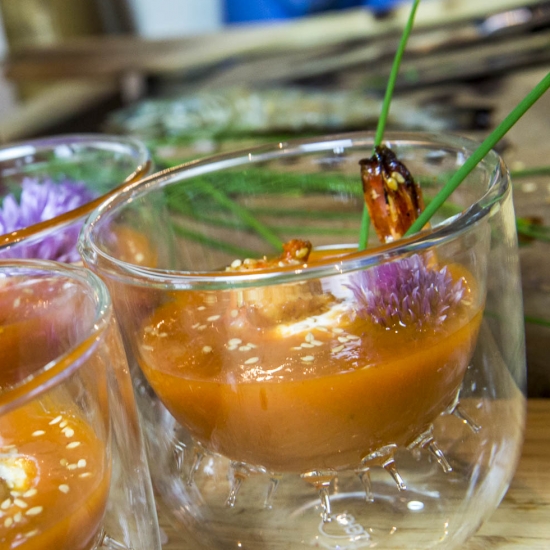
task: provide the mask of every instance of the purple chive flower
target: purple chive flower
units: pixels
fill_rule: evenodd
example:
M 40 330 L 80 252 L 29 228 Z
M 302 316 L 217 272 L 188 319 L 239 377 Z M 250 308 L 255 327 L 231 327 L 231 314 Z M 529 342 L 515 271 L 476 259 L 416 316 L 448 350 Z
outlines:
M 349 285 L 357 302 L 356 307 L 358 315 L 366 319 L 371 319 L 376 323 L 387 328 L 400 326 L 404 327 L 414 325 L 418 328 L 428 325 L 435 326 L 440 325 L 446 319 L 450 312 L 461 300 L 465 292 L 465 286 L 462 278 L 455 282 L 446 266 L 442 268 L 428 266 L 424 258 L 418 255 L 413 256 L 359 272 L 352 275 Z
M 12 194 L 6 196 L 0 209 L 0 235 L 22 229 L 34 224 L 48 220 L 88 203 L 96 197 L 95 193 L 86 187 L 84 183 L 67 180 L 57 183 L 47 179 L 41 181 L 31 178 L 25 178 L 21 184 L 22 190 L 19 204 Z M 80 258 L 76 248 L 77 239 L 81 224 L 77 223 L 62 229 L 56 229 L 36 241 L 28 243 L 20 243 L 0 252 L 0 258 L 31 258 L 55 260 L 62 262 L 78 262 Z

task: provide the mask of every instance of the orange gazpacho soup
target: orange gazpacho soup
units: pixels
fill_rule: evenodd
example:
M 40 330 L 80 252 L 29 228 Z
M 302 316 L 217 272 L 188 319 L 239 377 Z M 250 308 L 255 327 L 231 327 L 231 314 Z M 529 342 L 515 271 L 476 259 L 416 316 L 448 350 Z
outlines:
M 94 547 L 106 506 L 109 488 L 110 470 L 106 461 L 105 444 L 99 440 L 88 423 L 77 416 L 52 409 L 46 411 L 42 403 L 34 402 L 0 417 L 0 547 L 7 548 L 74 550 L 85 550 Z
M 106 507 L 110 484 L 110 467 L 106 445 L 105 426 L 99 435 L 77 407 L 65 388 L 61 386 L 0 415 L 0 548 L 74 550 L 88 550 L 96 545 Z M 16 385 L 61 353 L 74 323 L 74 300 L 63 300 L 56 297 L 55 286 L 65 283 L 48 279 L 27 285 L 21 279 L 12 284 L 5 284 L 0 291 L 0 348 L 4 357 L 0 375 L 0 388 L 9 390 L 14 387 L 21 398 L 25 386 Z M 75 301 L 81 299 L 75 291 Z
M 315 469 L 358 468 L 366 457 L 386 445 L 409 445 L 453 403 L 474 348 L 481 317 L 481 307 L 471 275 L 458 266 L 449 266 L 444 273 L 452 283 L 462 283 L 461 299 L 453 304 L 452 314 L 441 315 L 434 323 L 387 326 L 357 312 L 357 300 L 349 293 L 337 298 L 318 281 L 243 290 L 213 291 L 183 291 L 155 311 L 144 323 L 139 353 L 142 368 L 151 385 L 176 420 L 210 451 L 275 472 L 306 472 Z

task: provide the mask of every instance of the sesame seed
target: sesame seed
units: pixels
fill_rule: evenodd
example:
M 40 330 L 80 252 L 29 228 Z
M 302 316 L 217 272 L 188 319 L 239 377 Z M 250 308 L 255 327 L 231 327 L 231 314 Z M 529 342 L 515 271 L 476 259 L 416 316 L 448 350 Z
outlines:
M 78 468 L 77 464 L 73 463 L 72 464 L 68 464 L 67 469 L 70 470 L 74 470 Z
M 393 191 L 397 191 L 398 187 L 398 183 L 397 182 L 392 176 L 385 178 L 385 181 L 388 187 Z
M 208 323 L 209 322 L 213 322 L 219 319 L 220 319 L 221 316 L 219 315 L 214 315 L 207 318 Z
M 21 511 L 18 511 L 13 517 L 13 518 L 16 523 L 21 521 L 22 519 L 22 515 Z
M 242 340 L 238 338 L 233 338 L 229 340 L 228 344 L 232 346 L 236 346 L 242 343 Z
M 338 334 L 340 334 L 344 332 L 344 330 L 338 327 L 335 327 L 332 329 L 333 333 Z
M 230 314 L 232 316 L 230 317 L 236 318 L 238 315 L 238 310 L 232 310 Z
M 12 504 L 11 499 L 7 498 L 0 504 L 0 509 L 5 510 L 7 510 L 11 505 Z
M 33 431 L 32 436 L 37 437 L 45 434 L 45 431 L 41 430 L 38 430 L 34 432 Z
M 339 338 L 338 336 L 338 341 L 342 343 L 344 343 L 348 341 L 347 337 L 345 336 L 340 336 Z
M 310 331 L 305 337 L 305 341 L 309 343 L 311 343 L 314 338 L 313 334 Z
M 202 348 L 203 353 L 211 353 L 212 351 L 212 347 L 207 345 Z
M 233 351 L 237 349 L 237 346 L 230 345 L 227 349 L 230 351 Z
M 79 474 L 78 478 L 86 478 L 91 476 L 92 474 L 89 472 L 86 472 Z
M 81 443 L 78 441 L 74 441 L 70 443 L 65 447 L 68 449 L 73 449 L 79 447 Z
M 12 497 L 17 497 L 21 496 L 21 493 L 18 491 L 13 490 L 9 492 Z
M 243 363 L 248 365 L 250 364 L 254 364 L 258 362 L 259 361 L 259 357 L 252 357 L 248 359 Z
M 323 344 L 323 342 L 315 339 L 310 342 L 315 346 L 322 346 Z
M 199 311 L 202 311 L 206 309 L 206 306 L 201 306 L 197 307 L 198 312 Z
M 69 492 L 70 488 L 68 485 L 64 484 L 60 485 L 59 485 L 58 489 L 63 493 L 66 494 Z
M 236 259 L 231 263 L 231 267 L 235 269 L 241 266 L 242 265 L 242 261 L 240 259 Z
M 391 173 L 391 177 L 395 179 L 398 183 L 402 183 L 401 184 L 405 182 L 405 179 L 402 174 L 396 171 L 395 171 Z
M 36 529 L 31 531 L 30 531 L 24 534 L 25 537 L 30 538 L 36 535 L 39 531 Z
M 344 346 L 342 345 L 335 347 L 331 349 L 332 354 L 333 353 L 337 353 L 343 350 L 344 348 Z
M 240 352 L 241 351 L 250 351 L 252 348 L 247 345 L 243 345 L 238 348 Z
M 250 349 L 254 349 L 258 347 L 258 346 L 252 343 L 248 343 L 246 344 Z
M 153 327 L 151 326 L 147 326 L 144 328 L 144 332 L 147 333 L 152 333 L 153 331 Z
M 305 356 L 301 357 L 301 360 L 305 362 L 312 362 L 314 360 L 314 356 L 308 355 L 309 356 Z
M 13 523 L 13 519 L 11 517 L 7 517 L 4 521 L 4 527 L 9 528 Z
M 28 498 L 29 498 L 36 495 L 37 493 L 37 489 L 35 488 L 31 488 L 23 494 L 23 497 Z
M 64 458 L 60 460 L 60 465 L 63 466 L 67 466 L 68 464 L 68 463 L 67 459 Z
M 28 505 L 25 501 L 18 498 L 14 499 L 14 504 L 19 507 L 22 508 L 27 508 L 28 506 Z
M 356 335 L 350 334 L 348 335 L 347 336 L 348 340 L 359 340 L 362 338 Z
M 36 506 L 27 510 L 25 514 L 29 516 L 34 516 L 39 514 L 43 511 L 43 507 L 41 506 Z
M 18 297 L 14 300 L 13 305 L 14 306 L 12 307 L 17 308 L 20 306 L 21 301 L 20 297 Z
M 199 327 L 200 325 L 200 323 L 196 323 L 190 327 L 193 329 L 195 329 Z
M 158 333 L 158 336 L 161 338 L 166 338 L 168 335 L 168 333 L 164 332 L 160 332 L 162 333 Z
M 305 342 L 301 344 L 301 347 L 304 348 L 313 348 L 314 346 L 315 345 Z
M 74 430 L 70 428 L 66 428 L 64 431 L 65 436 L 68 438 L 70 438 L 74 436 Z
M 205 324 L 201 325 L 198 328 L 198 330 L 202 331 L 203 330 L 207 328 L 207 325 L 203 325 Z
M 300 350 L 302 349 L 301 346 L 295 346 L 290 348 L 292 350 Z
M 78 459 L 77 467 L 80 469 L 85 468 L 87 464 L 87 461 L 84 459 L 80 459 L 79 461 Z
M 58 423 L 62 420 L 62 416 L 60 415 L 58 416 L 49 422 L 49 425 L 54 425 Z
M 62 421 L 59 425 L 59 426 L 61 429 L 65 428 L 68 424 L 68 422 L 69 421 L 66 420 Z
M 328 329 L 326 327 L 322 326 L 318 326 L 317 329 L 320 331 L 324 332 L 328 332 Z

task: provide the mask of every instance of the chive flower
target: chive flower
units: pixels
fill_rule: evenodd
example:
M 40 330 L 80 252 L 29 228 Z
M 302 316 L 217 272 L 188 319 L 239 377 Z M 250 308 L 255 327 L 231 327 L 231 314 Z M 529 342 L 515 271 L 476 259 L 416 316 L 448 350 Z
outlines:
M 415 326 L 420 329 L 426 326 L 436 327 L 442 324 L 451 312 L 459 303 L 463 297 L 466 289 L 462 279 L 454 281 L 447 267 L 429 266 L 423 256 L 413 254 L 413 256 L 388 263 L 353 274 L 348 285 L 356 301 L 356 311 L 360 317 L 371 320 L 385 328 L 393 328 Z
M 13 194 L 8 195 L 4 198 L 0 212 L 0 235 L 11 233 L 41 222 L 49 220 L 83 205 L 93 200 L 97 195 L 83 183 L 67 180 L 55 183 L 50 179 L 39 180 L 32 178 L 25 178 L 21 185 L 21 192 L 19 202 Z M 0 251 L 0 258 L 28 258 L 54 260 L 62 262 L 76 262 L 81 261 L 76 246 L 81 224 L 77 223 L 62 229 L 54 228 L 40 239 L 28 243 L 22 242 Z

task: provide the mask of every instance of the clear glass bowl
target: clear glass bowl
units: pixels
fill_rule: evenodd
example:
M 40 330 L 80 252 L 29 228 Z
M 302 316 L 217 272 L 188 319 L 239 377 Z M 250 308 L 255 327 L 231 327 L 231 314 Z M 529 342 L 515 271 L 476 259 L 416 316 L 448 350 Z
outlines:
M 108 549 L 160 550 L 159 532 L 151 484 L 128 366 L 107 290 L 102 282 L 88 270 L 51 262 L 20 260 L 0 261 L 0 348 L 2 352 L 2 370 L 0 378 L 0 546 L 4 548 L 74 550 Z
M 79 230 L 85 217 L 107 197 L 124 184 L 137 181 L 150 173 L 152 165 L 149 153 L 145 146 L 134 138 L 93 134 L 77 134 L 49 137 L 0 147 L 0 258 L 36 258 L 72 262 L 79 261 L 76 245 Z
M 412 237 L 381 246 L 372 236 L 367 251 L 356 251 L 364 199 L 358 161 L 371 155 L 374 138 L 369 134 L 353 134 L 279 144 L 193 162 L 150 177 L 104 202 L 86 221 L 79 245 L 85 264 L 98 273 L 110 288 L 129 354 L 148 443 L 154 486 L 171 518 L 196 537 L 190 548 L 296 549 L 301 548 L 458 548 L 499 504 L 512 477 L 521 447 L 525 412 L 525 365 L 521 294 L 510 182 L 506 168 L 496 153 L 489 154 L 439 211 L 430 228 Z M 389 134 L 387 143 L 417 179 L 428 202 L 477 145 L 465 139 L 437 134 Z M 282 263 L 263 271 L 246 270 L 260 257 L 278 254 L 280 243 L 295 238 L 310 240 L 314 248 L 307 262 Z M 121 236 L 130 235 L 139 246 L 129 253 Z

